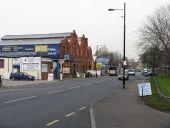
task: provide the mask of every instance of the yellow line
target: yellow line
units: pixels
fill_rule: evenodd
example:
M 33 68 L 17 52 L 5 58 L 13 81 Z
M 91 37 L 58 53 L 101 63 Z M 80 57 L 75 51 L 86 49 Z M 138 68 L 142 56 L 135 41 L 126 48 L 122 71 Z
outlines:
M 79 109 L 80 111 L 86 108 L 87 107 L 83 107 Z
M 59 120 L 55 120 L 45 125 L 48 126 L 53 125 L 55 123 L 59 122 Z
M 74 112 L 71 113 L 66 115 L 65 117 L 67 117 L 71 116 L 75 114 Z

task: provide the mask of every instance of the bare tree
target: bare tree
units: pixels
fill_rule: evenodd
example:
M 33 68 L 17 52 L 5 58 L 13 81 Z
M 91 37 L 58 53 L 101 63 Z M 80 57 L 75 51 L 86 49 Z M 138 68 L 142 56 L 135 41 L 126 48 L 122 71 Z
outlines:
M 144 55 L 145 52 L 146 53 L 147 50 L 151 48 L 155 48 L 154 49 L 157 53 L 161 54 L 166 58 L 169 60 L 170 56 L 170 5 L 166 5 L 168 6 L 159 7 L 161 8 L 157 9 L 153 15 L 147 17 L 147 19 L 139 30 L 138 32 L 139 38 L 138 45 L 142 50 Z M 170 61 L 166 63 L 170 66 Z M 161 60 L 156 60 L 159 61 Z
M 155 72 L 155 68 L 158 68 L 160 65 L 160 61 L 157 60 L 160 60 L 161 56 L 158 51 L 154 48 L 150 48 L 145 51 L 145 52 L 140 55 L 140 58 L 141 62 L 146 66 L 144 67 L 152 68 L 152 71 Z

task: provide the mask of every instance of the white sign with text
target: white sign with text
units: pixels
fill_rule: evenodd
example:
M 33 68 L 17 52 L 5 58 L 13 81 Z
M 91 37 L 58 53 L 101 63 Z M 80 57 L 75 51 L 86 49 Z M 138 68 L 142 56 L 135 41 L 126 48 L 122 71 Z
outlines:
M 152 95 L 151 88 L 151 87 L 150 83 L 140 83 L 142 84 L 138 84 L 139 96 L 144 96 Z M 143 92 L 143 95 L 142 94 Z

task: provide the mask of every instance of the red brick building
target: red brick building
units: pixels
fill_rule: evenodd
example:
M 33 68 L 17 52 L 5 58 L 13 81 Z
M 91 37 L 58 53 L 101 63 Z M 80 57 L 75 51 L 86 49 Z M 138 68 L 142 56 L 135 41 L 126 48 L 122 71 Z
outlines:
M 61 41 L 60 50 L 60 58 L 64 60 L 63 67 L 63 69 L 67 68 L 70 69 L 70 73 L 64 73 L 64 77 L 76 77 L 78 75 L 82 76 L 87 70 L 92 69 L 92 51 L 91 47 L 88 46 L 88 39 L 87 39 L 84 34 L 82 37 L 77 37 L 77 35 L 75 31 L 73 31 L 70 37 L 65 37 L 64 40 Z
M 0 45 L 0 57 L 3 63 L 2 68 L 1 66 L 2 71 L 0 72 L 5 72 L 9 74 L 12 72 L 18 72 L 20 71 L 29 73 L 33 75 L 38 79 L 48 79 L 49 74 L 53 74 L 54 78 L 59 79 L 60 77 L 60 80 L 64 74 L 64 78 L 70 77 L 74 77 L 78 76 L 82 77 L 83 75 L 87 70 L 92 68 L 92 51 L 90 47 L 88 45 L 88 39 L 83 35 L 82 37 L 78 37 L 75 31 L 72 32 L 60 33 L 41 34 L 19 35 L 6 35 L 1 38 Z M 29 60 L 31 61 L 27 61 L 21 62 L 22 58 L 24 58 Z M 40 62 L 37 63 L 37 61 L 36 57 L 38 57 Z M 7 67 L 3 66 L 6 62 L 7 64 L 8 62 Z M 16 64 L 16 59 L 18 60 Z

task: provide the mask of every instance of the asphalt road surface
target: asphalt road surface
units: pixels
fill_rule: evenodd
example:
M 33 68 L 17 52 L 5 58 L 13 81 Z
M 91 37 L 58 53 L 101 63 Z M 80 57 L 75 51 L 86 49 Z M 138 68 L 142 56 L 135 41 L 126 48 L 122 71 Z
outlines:
M 122 88 L 122 81 L 117 80 L 117 77 L 99 77 L 101 78 L 71 79 L 65 80 L 54 83 L 37 85 L 26 87 L 25 86 L 16 88 L 4 89 L 0 89 L 0 128 L 91 128 L 90 115 L 90 104 L 99 98 L 114 91 L 117 88 Z M 132 76 L 127 83 L 131 82 L 136 78 Z

